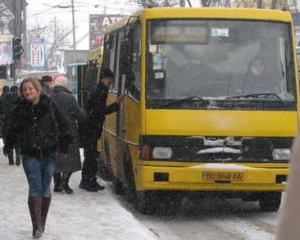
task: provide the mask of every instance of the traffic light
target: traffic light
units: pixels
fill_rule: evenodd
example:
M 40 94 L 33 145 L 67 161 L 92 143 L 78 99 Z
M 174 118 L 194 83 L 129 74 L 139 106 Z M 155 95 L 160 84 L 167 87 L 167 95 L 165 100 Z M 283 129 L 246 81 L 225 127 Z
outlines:
M 7 70 L 6 66 L 0 66 L 0 79 L 6 79 L 7 77 Z
M 23 53 L 23 47 L 21 43 L 22 41 L 22 39 L 18 37 L 14 37 L 13 40 L 13 59 L 16 60 L 20 60 Z

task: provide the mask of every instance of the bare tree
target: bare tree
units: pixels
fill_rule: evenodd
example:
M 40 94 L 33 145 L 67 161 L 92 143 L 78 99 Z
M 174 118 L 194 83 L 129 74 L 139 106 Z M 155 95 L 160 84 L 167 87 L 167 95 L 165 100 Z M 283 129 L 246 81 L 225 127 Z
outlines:
M 286 6 L 287 3 L 286 0 L 236 0 L 235 3 L 236 7 L 255 8 L 276 9 L 281 9 Z
M 140 6 L 144 8 L 151 7 L 168 7 L 179 6 L 181 2 L 180 0 L 131 0 L 131 1 L 136 3 Z
M 54 17 L 53 21 L 48 22 L 44 22 L 36 20 L 36 21 L 30 24 L 29 23 L 27 27 L 28 37 L 29 39 L 35 37 L 45 39 L 46 45 L 45 53 L 46 55 L 45 57 L 48 64 L 51 62 L 54 55 L 59 48 L 62 48 L 70 45 L 70 41 L 67 37 L 72 33 L 72 29 L 69 27 L 65 27 L 61 22 L 56 20 Z

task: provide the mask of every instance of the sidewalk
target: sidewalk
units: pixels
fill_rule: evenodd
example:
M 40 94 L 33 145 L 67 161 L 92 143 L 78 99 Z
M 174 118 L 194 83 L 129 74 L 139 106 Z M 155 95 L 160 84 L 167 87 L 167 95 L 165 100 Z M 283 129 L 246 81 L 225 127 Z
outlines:
M 46 240 L 125 240 L 153 240 L 157 239 L 154 234 L 141 223 L 134 218 L 132 214 L 122 207 L 118 202 L 117 198 L 107 189 L 95 193 L 82 190 L 78 187 L 81 176 L 81 172 L 77 172 L 70 178 L 70 186 L 74 191 L 74 195 L 69 195 L 65 193 L 54 193 L 52 185 L 52 200 L 47 221 L 46 230 L 41 239 Z M 2 140 L 0 146 L 0 235 L 0 239 L 7 240 L 19 240 L 32 239 L 32 227 L 27 202 L 28 187 L 26 178 L 22 166 L 8 165 L 8 159 L 2 154 Z

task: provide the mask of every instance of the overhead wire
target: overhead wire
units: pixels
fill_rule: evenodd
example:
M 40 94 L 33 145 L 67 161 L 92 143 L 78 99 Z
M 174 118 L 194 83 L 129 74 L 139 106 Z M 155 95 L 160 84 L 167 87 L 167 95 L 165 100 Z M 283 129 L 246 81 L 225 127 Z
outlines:
M 126 0 L 128 1 L 112 0 L 103 2 L 103 0 L 99 1 L 91 0 L 93 1 L 89 0 L 83 1 L 85 2 L 75 0 L 74 3 L 74 9 L 75 13 L 78 12 L 94 14 L 94 10 L 97 9 L 105 8 L 106 13 L 111 11 L 112 12 L 125 12 L 129 14 L 136 10 L 137 10 L 141 7 L 137 5 L 139 4 L 133 3 L 132 1 Z M 34 3 L 36 6 L 43 7 L 44 9 L 38 12 L 33 13 L 28 15 L 28 18 L 37 17 L 46 13 L 50 11 L 55 11 L 52 13 L 56 14 L 60 14 L 63 10 L 64 11 L 63 13 L 71 11 L 71 9 L 70 0 L 64 0 L 62 1 L 58 4 L 52 5 L 43 3 L 33 0 L 28 0 L 29 4 L 30 4 Z M 60 8 L 67 4 L 68 8 Z M 49 6 L 50 8 L 45 9 L 46 6 Z M 121 6 L 119 7 L 115 7 L 119 5 Z M 113 14 L 115 13 L 111 13 L 109 14 Z M 104 11 L 104 9 L 101 10 Z M 92 8 L 93 10 L 90 9 Z M 83 10 L 86 9 L 88 10 Z
M 120 14 L 125 16 L 137 10 L 138 10 L 138 5 L 129 3 L 127 2 L 124 9 L 124 3 L 120 3 L 120 1 L 112 1 L 114 0 L 104 2 L 102 1 L 94 1 L 96 0 L 90 1 L 86 0 L 83 5 L 82 1 L 78 1 L 74 0 L 74 11 L 76 20 L 75 21 L 76 28 L 85 25 L 89 25 L 90 20 L 88 16 L 85 17 L 81 14 L 96 14 L 100 11 L 99 15 L 105 13 L 111 15 L 116 15 Z M 51 4 L 53 3 L 48 4 L 42 3 L 38 1 L 32 0 L 27 0 L 28 3 L 33 5 L 34 7 L 39 9 L 33 11 L 27 12 L 27 18 L 30 20 L 39 18 L 44 19 L 46 15 L 49 16 L 58 17 L 58 21 L 65 23 L 71 23 L 73 20 L 67 18 L 61 19 L 60 16 L 67 14 L 71 15 L 72 11 L 72 7 L 64 8 L 60 8 L 60 6 L 70 5 L 70 0 L 63 0 L 59 2 L 59 4 Z M 121 7 L 115 7 L 119 5 Z

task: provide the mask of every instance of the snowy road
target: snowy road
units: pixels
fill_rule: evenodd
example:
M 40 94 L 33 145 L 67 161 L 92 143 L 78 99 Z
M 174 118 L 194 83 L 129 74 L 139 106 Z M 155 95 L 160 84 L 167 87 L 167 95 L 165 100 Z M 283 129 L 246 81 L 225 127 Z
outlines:
M 162 203 L 159 210 L 153 215 L 143 215 L 138 212 L 131 206 L 127 207 L 133 214 L 139 220 L 161 240 L 218 240 L 222 239 L 231 240 L 273 240 L 275 237 L 280 210 L 277 212 L 262 212 L 257 202 L 243 202 L 237 199 L 233 200 L 215 200 L 209 199 L 194 200 L 184 199 L 180 207 L 172 211 L 166 210 L 168 205 Z M 124 206 L 127 204 L 119 197 Z
M 237 200 L 200 200 L 196 202 L 185 201 L 177 212 L 171 213 L 159 213 L 152 216 L 143 215 L 133 210 L 134 215 L 162 240 L 177 240 L 181 239 L 188 240 L 218 240 L 222 239 L 239 240 L 270 240 L 275 239 L 276 228 L 277 228 L 279 212 L 261 212 L 257 203 L 247 203 Z

